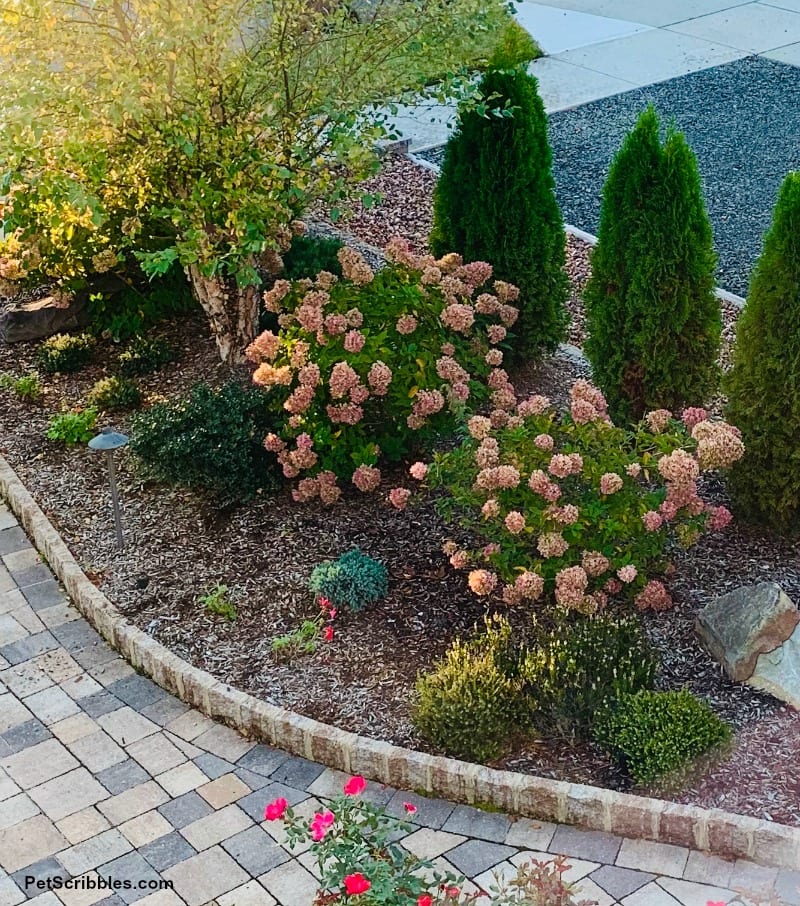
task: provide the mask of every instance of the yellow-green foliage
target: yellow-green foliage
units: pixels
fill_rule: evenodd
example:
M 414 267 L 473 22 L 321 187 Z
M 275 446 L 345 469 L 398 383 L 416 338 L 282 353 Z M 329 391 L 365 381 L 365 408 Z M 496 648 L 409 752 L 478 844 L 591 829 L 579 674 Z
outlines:
M 110 411 L 137 407 L 141 402 L 142 394 L 135 382 L 125 377 L 114 376 L 102 379 L 95 383 L 88 395 L 88 400 L 91 406 L 99 410 Z
M 728 741 L 731 735 L 729 726 L 719 719 L 707 704 L 685 690 L 668 692 L 644 691 L 621 697 L 616 709 L 599 721 L 595 729 L 596 737 L 600 744 L 625 764 L 632 777 L 638 782 L 648 782 L 683 766 L 694 758 Z
M 37 350 L 37 361 L 42 370 L 48 373 L 62 373 L 79 371 L 91 361 L 95 341 L 89 334 L 74 335 L 66 334 L 57 334 L 46 339 Z
M 348 4 L 311 3 L 306 0 L 209 0 L 199 3 L 164 0 L 93 0 L 89 8 L 63 0 L 7 0 L 0 18 L 0 56 L 15 60 L 0 83 L 0 158 L 3 162 L 6 241 L 0 253 L 0 278 L 49 277 L 71 284 L 140 263 L 148 274 L 165 274 L 175 262 L 190 267 L 195 285 L 209 279 L 234 280 L 239 288 L 258 284 L 258 256 L 288 246 L 290 221 L 318 197 L 336 202 L 346 190 L 376 168 L 375 140 L 386 134 L 385 116 L 363 117 L 363 110 L 429 84 L 432 75 L 452 73 L 445 84 L 431 91 L 438 96 L 457 89 L 459 69 L 468 59 L 463 36 L 489 29 L 503 7 L 501 0 L 395 0 L 367 7 L 359 19 Z M 236 306 L 211 318 L 217 335 L 236 335 L 240 317 L 256 319 L 251 294 L 234 295 Z
M 412 718 L 416 730 L 425 738 L 452 755 L 479 762 L 490 760 L 500 755 L 514 732 L 519 729 L 520 705 L 520 683 L 508 672 L 504 660 L 510 646 L 510 625 L 501 621 L 487 625 L 487 633 L 470 642 L 457 639 L 431 672 L 418 678 L 416 686 L 417 697 Z

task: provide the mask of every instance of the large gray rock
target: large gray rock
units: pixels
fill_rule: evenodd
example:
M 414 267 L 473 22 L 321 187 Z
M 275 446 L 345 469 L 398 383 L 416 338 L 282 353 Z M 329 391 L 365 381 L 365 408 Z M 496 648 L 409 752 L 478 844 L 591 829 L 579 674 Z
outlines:
M 778 648 L 791 637 L 800 622 L 800 611 L 776 583 L 761 583 L 754 586 L 742 587 L 715 599 L 700 612 L 696 624 L 696 631 L 712 657 L 722 664 L 728 676 L 735 681 L 746 681 L 752 676 L 761 656 Z
M 768 693 L 800 710 L 800 625 L 790 638 L 772 652 L 761 654 L 758 658 L 756 668 L 753 674 L 746 682 L 750 685 Z
M 83 327 L 88 324 L 88 298 L 85 293 L 77 297 L 73 297 L 67 305 L 63 300 L 64 296 L 50 296 L 34 301 L 8 303 L 5 308 L 0 308 L 0 338 L 7 343 L 14 343 L 42 339 L 57 333 Z

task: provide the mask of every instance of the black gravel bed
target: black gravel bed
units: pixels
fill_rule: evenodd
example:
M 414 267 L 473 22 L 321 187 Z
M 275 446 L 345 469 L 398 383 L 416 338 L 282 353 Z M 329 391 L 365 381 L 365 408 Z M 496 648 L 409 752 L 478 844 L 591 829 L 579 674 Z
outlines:
M 697 155 L 719 256 L 718 284 L 731 292 L 746 296 L 750 272 L 760 252 L 780 183 L 789 171 L 800 168 L 800 68 L 754 56 L 551 114 L 549 124 L 558 199 L 566 222 L 596 234 L 598 229 L 603 185 L 612 159 L 640 112 L 652 102 L 665 125 L 673 119 Z M 442 148 L 434 148 L 418 156 L 440 165 Z

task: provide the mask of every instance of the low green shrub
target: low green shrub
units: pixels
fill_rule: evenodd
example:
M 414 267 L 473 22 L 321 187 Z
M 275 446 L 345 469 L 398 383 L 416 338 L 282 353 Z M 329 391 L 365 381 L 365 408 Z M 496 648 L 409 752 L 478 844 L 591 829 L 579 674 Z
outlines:
M 166 483 L 210 490 L 224 502 L 249 499 L 260 490 L 273 487 L 275 482 L 272 462 L 261 443 L 264 434 L 272 427 L 273 419 L 266 395 L 254 388 L 245 388 L 232 381 L 217 391 L 204 384 L 196 385 L 187 396 L 156 405 L 135 417 L 132 423 L 131 449 L 148 475 Z
M 539 644 L 528 651 L 521 665 L 521 674 L 536 703 L 535 720 L 539 729 L 560 732 L 573 732 L 588 736 L 594 722 L 622 697 L 652 687 L 657 667 L 657 661 L 636 618 L 620 618 L 602 615 L 563 625 L 543 636 Z
M 342 268 L 337 256 L 338 252 L 345 245 L 340 240 L 333 238 L 300 235 L 293 237 L 290 249 L 283 255 L 284 273 L 285 278 L 291 280 L 297 280 L 305 278 L 314 278 L 320 271 L 326 271 L 342 277 Z
M 511 627 L 498 617 L 494 623 L 487 623 L 487 632 L 469 643 L 458 638 L 430 673 L 418 677 L 412 718 L 415 729 L 425 739 L 454 756 L 482 762 L 498 757 L 507 746 L 513 734 L 519 730 L 522 713 L 520 680 L 509 675 L 505 662 L 510 646 Z
M 97 412 L 93 407 L 82 410 L 64 412 L 54 416 L 49 423 L 47 433 L 48 439 L 70 446 L 87 442 L 95 435 Z
M 110 411 L 133 408 L 140 405 L 142 398 L 141 392 L 135 382 L 125 377 L 113 376 L 97 381 L 90 390 L 87 399 L 92 407 L 102 411 Z
M 118 366 L 121 374 L 127 377 L 140 376 L 157 371 L 175 359 L 175 353 L 171 346 L 162 338 L 135 337 L 118 358 Z
M 729 741 L 731 734 L 729 726 L 717 717 L 710 707 L 687 690 L 667 692 L 643 691 L 621 697 L 616 707 L 605 715 L 594 728 L 597 742 L 624 764 L 634 779 L 640 783 L 646 783 L 685 765 L 694 758 Z
M 42 371 L 49 374 L 75 372 L 79 371 L 91 361 L 94 345 L 94 339 L 88 334 L 58 334 L 48 338 L 41 343 L 36 353 L 38 364 Z
M 0 374 L 0 389 L 9 390 L 13 392 L 21 399 L 30 402 L 36 402 L 41 396 L 43 391 L 40 379 L 38 373 L 34 371 L 17 377 L 7 373 Z
M 229 587 L 223 584 L 218 584 L 202 595 L 198 597 L 198 602 L 203 605 L 208 612 L 223 617 L 230 622 L 234 622 L 237 617 L 237 609 L 231 597 L 231 591 Z
M 319 564 L 313 569 L 309 583 L 311 591 L 327 600 L 335 607 L 347 606 L 351 610 L 356 612 L 386 596 L 388 589 L 388 580 L 386 568 L 382 563 L 362 553 L 356 548 L 340 556 L 336 561 L 328 560 Z

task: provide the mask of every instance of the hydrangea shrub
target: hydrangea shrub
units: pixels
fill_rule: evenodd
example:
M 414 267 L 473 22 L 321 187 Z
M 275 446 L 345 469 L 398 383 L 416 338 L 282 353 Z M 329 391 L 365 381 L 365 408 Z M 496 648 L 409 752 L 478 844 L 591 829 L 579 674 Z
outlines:
M 562 607 L 592 614 L 603 608 L 611 595 L 623 593 L 641 609 L 666 609 L 672 604 L 666 588 L 655 576 L 666 564 L 666 548 L 672 540 L 689 547 L 704 532 L 723 528 L 731 519 L 728 509 L 703 501 L 697 485 L 701 472 L 729 468 L 745 452 L 737 429 L 722 421 L 710 420 L 703 409 L 686 409 L 679 420 L 667 410 L 652 411 L 631 431 L 616 427 L 609 419 L 604 395 L 585 379 L 573 384 L 569 411 L 559 415 L 544 396 L 536 396 L 468 419 L 469 436 L 459 448 L 437 454 L 429 466 L 418 462 L 411 467 L 412 475 L 443 494 L 438 502 L 446 518 L 457 519 L 482 540 L 480 546 L 468 551 L 449 541 L 444 548 L 454 568 L 469 570 L 469 588 L 480 597 L 500 592 L 509 605 L 551 596 Z M 497 368 L 489 378 L 490 387 L 506 380 L 505 372 Z
M 453 432 L 464 410 L 484 402 L 491 393 L 495 406 L 512 405 L 513 392 L 499 376 L 507 332 L 517 318 L 517 288 L 498 280 L 485 292 L 492 275 L 491 266 L 481 261 L 464 265 L 459 256 L 415 256 L 403 240 L 394 240 L 386 247 L 390 265 L 376 273 L 356 251 L 344 247 L 339 253 L 343 278 L 323 271 L 313 280 L 279 281 L 264 295 L 266 308 L 278 316 L 278 332 L 265 331 L 248 347 L 247 356 L 256 365 L 252 380 L 267 391 L 274 410 L 282 413 L 282 426 L 265 438 L 266 449 L 276 455 L 286 477 L 299 480 L 293 494 L 299 502 L 319 498 L 327 505 L 338 500 L 341 480 L 350 481 L 362 492 L 374 491 L 381 482 L 380 457 L 395 462 L 440 434 Z

